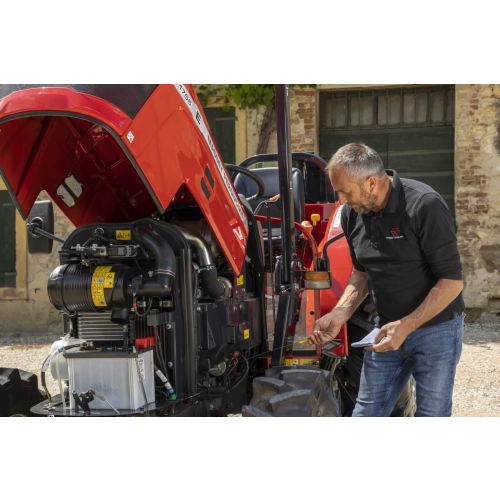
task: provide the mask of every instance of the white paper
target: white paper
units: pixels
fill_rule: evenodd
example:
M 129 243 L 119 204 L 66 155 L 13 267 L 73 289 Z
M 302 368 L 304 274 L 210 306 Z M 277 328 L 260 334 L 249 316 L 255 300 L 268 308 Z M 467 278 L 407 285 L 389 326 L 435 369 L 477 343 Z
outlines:
M 362 340 L 360 342 L 354 343 L 351 346 L 355 348 L 358 348 L 371 347 L 377 344 L 374 343 L 376 335 L 380 332 L 380 328 L 377 327 L 371 332 Z

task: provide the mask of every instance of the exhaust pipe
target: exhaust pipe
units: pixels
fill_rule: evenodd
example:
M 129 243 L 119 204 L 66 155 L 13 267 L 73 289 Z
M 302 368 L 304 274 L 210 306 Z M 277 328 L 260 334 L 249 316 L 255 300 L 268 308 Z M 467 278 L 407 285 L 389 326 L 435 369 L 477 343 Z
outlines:
M 225 295 L 226 289 L 218 280 L 217 271 L 205 240 L 198 234 L 178 225 L 177 228 L 181 231 L 188 242 L 193 248 L 197 255 L 200 268 L 199 270 L 202 287 L 211 298 L 220 298 Z
M 141 295 L 149 297 L 157 296 L 163 297 L 171 293 L 174 282 L 176 270 L 176 259 L 173 251 L 169 244 L 159 235 L 154 230 L 148 223 L 143 222 L 136 225 L 134 229 L 134 237 L 139 244 L 152 253 L 156 262 L 156 267 L 152 274 L 152 279 L 146 279 L 140 288 Z

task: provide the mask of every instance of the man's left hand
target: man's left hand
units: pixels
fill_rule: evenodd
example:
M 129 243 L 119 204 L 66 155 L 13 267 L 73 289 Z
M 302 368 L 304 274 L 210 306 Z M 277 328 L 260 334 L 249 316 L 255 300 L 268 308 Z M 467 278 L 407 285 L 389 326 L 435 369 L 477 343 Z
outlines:
M 413 330 L 411 326 L 406 322 L 399 321 L 390 323 L 382 327 L 375 339 L 374 343 L 378 345 L 366 349 L 375 352 L 380 352 L 397 351 Z M 381 342 L 384 338 L 385 340 Z

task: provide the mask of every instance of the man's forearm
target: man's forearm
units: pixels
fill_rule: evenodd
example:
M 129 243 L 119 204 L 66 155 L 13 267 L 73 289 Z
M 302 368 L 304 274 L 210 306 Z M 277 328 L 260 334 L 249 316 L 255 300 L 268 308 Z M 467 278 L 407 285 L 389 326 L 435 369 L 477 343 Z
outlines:
M 345 322 L 352 316 L 367 296 L 368 294 L 367 274 L 354 269 L 343 294 L 334 310 L 338 313 L 340 310 Z
M 436 285 L 429 293 L 424 301 L 413 313 L 402 319 L 402 323 L 407 323 L 410 327 L 411 331 L 415 331 L 424 324 L 436 316 L 446 308 L 460 293 L 463 289 L 463 282 L 451 280 L 440 280 Z

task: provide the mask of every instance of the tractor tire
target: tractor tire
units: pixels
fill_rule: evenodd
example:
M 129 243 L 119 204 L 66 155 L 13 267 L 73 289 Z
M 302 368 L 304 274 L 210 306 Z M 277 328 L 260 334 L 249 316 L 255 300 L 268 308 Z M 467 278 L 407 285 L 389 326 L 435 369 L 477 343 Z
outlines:
M 242 410 L 243 417 L 341 417 L 340 393 L 330 372 L 314 368 L 294 366 L 282 366 L 266 370 L 266 377 L 253 379 L 253 397 L 249 406 L 244 406 Z
M 45 399 L 39 390 L 37 376 L 31 373 L 16 369 L 0 368 L 0 417 L 21 416 L 32 416 L 30 409 Z

